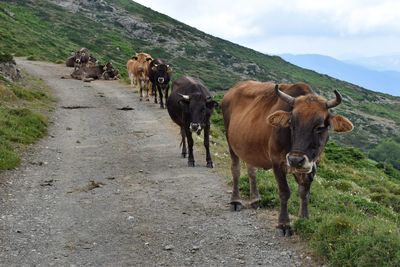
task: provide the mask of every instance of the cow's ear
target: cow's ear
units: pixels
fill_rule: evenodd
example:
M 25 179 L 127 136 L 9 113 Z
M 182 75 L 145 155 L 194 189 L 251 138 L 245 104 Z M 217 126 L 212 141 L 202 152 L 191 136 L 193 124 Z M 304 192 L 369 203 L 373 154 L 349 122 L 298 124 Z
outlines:
M 332 115 L 330 119 L 330 124 L 332 128 L 335 132 L 348 132 L 352 131 L 354 127 L 350 120 L 340 115 Z
M 132 56 L 131 60 L 132 59 L 137 60 L 139 58 L 136 56 Z
M 173 71 L 172 65 L 171 67 L 168 63 L 166 66 L 167 66 L 167 72 L 170 73 Z
M 150 57 L 146 58 L 146 61 L 150 61 L 154 60 Z
M 213 100 L 212 101 L 208 101 L 206 104 L 207 108 L 211 109 L 216 108 L 219 106 L 218 102 L 217 102 Z
M 152 71 L 156 71 L 157 70 L 156 66 L 152 66 L 151 70 L 152 68 Z
M 290 112 L 280 111 L 276 111 L 267 117 L 267 120 L 272 126 L 277 127 L 282 127 L 284 128 L 289 127 L 290 124 L 291 114 Z

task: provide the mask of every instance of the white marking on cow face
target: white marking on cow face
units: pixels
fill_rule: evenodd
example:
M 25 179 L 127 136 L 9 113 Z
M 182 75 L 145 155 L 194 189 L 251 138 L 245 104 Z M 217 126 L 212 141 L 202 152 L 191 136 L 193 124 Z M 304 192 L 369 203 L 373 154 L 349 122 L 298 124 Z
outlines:
M 290 153 L 290 152 L 286 154 L 286 163 L 288 167 L 288 172 L 291 173 L 311 173 L 313 169 L 313 167 L 317 165 L 314 161 L 310 161 L 307 155 L 303 154 L 295 153 Z
M 157 79 L 158 83 L 162 84 L 163 82 L 164 84 L 164 77 L 158 77 L 158 81 Z
M 202 127 L 200 123 L 190 123 L 190 124 L 189 128 L 191 132 L 196 132 L 199 136 L 202 130 Z

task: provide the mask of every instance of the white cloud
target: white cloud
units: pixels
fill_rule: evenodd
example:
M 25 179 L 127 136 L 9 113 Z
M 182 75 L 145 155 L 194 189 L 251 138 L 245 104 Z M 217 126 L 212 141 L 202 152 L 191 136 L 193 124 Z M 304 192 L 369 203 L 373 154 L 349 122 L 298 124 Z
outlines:
M 354 52 L 372 55 L 389 51 L 400 54 L 400 50 L 393 41 L 399 39 L 395 36 L 400 35 L 400 2 L 395 0 L 289 0 L 285 1 L 265 0 L 230 1 L 226 0 L 196 0 L 192 1 L 178 0 L 136 0 L 142 4 L 210 34 L 265 52 L 265 49 L 261 49 L 260 44 L 264 44 L 272 51 L 299 53 L 312 49 L 316 51 L 324 51 L 328 55 L 348 54 Z M 291 40 L 292 44 L 281 44 L 276 40 Z M 368 44 L 378 45 L 373 47 Z M 271 44 L 276 44 L 272 48 Z

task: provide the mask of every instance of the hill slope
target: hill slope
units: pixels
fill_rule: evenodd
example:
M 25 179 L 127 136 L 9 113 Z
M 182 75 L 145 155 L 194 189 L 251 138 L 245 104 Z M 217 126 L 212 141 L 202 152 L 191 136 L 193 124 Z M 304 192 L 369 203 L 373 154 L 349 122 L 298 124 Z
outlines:
M 56 62 L 64 60 L 76 48 L 87 47 L 101 60 L 113 60 L 122 71 L 128 58 L 138 51 L 147 51 L 155 57 L 165 58 L 175 69 L 174 79 L 184 74 L 195 76 L 204 80 L 211 90 L 225 90 L 238 81 L 245 79 L 255 79 L 263 81 L 290 82 L 302 81 L 310 84 L 316 92 L 331 98 L 333 89 L 339 89 L 344 96 L 344 104 L 337 108 L 338 112 L 351 118 L 356 127 L 353 133 L 346 135 L 335 135 L 335 139 L 342 143 L 354 145 L 366 149 L 374 146 L 383 138 L 396 136 L 400 129 L 400 98 L 373 92 L 351 84 L 295 66 L 276 56 L 269 56 L 223 40 L 204 33 L 159 13 L 128 0 L 66 1 L 55 0 L 51 1 L 21 1 L 15 0 L 8 3 L 0 3 L 0 51 L 13 53 L 17 56 L 26 56 L 33 55 L 34 58 Z
M 400 72 L 394 71 L 376 71 L 349 63 L 343 62 L 332 57 L 315 54 L 306 54 L 300 55 L 284 54 L 280 56 L 289 62 L 298 66 L 316 71 L 343 80 L 377 91 L 387 93 L 393 95 L 400 96 Z

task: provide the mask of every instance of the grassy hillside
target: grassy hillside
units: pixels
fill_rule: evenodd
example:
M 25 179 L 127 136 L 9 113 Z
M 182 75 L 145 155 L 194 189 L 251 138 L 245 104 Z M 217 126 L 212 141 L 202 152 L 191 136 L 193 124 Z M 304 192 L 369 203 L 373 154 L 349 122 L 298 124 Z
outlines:
M 290 82 L 302 81 L 310 84 L 316 92 L 331 98 L 333 89 L 339 89 L 344 96 L 344 103 L 336 110 L 352 119 L 356 127 L 353 133 L 334 137 L 340 143 L 354 145 L 363 149 L 372 148 L 384 138 L 396 137 L 400 131 L 400 98 L 365 90 L 357 86 L 297 67 L 284 61 L 280 57 L 265 55 L 204 33 L 161 14 L 128 0 L 104 1 L 19 1 L 15 0 L 10 3 L 0 3 L 0 50 L 20 56 L 29 56 L 33 59 L 63 62 L 70 52 L 80 47 L 87 47 L 102 61 L 111 60 L 125 73 L 125 64 L 128 58 L 137 51 L 147 51 L 155 57 L 164 58 L 174 66 L 174 78 L 186 74 L 202 78 L 210 89 L 217 91 L 227 89 L 239 80 L 248 79 L 255 79 L 263 81 Z

